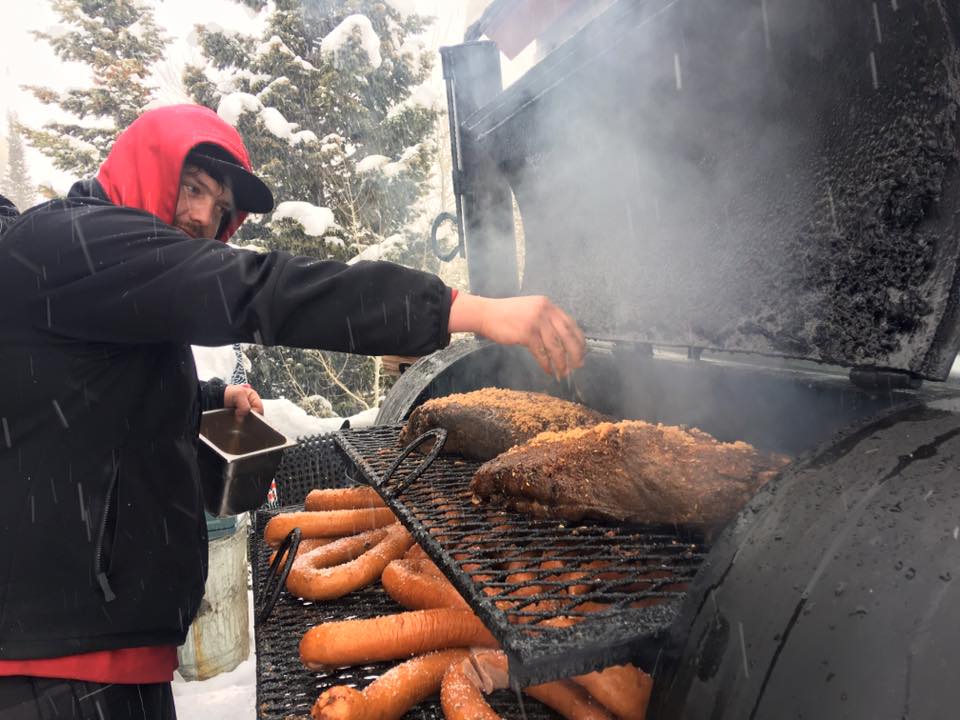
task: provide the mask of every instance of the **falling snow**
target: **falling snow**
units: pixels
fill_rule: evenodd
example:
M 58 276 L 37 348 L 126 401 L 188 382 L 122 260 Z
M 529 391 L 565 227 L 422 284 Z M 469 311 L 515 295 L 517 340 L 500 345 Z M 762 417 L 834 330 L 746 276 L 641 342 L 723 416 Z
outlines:
M 767 4 L 766 0 L 761 0 L 761 7 L 763 24 L 765 45 L 767 50 L 771 50 L 771 45 L 769 23 L 767 7 Z

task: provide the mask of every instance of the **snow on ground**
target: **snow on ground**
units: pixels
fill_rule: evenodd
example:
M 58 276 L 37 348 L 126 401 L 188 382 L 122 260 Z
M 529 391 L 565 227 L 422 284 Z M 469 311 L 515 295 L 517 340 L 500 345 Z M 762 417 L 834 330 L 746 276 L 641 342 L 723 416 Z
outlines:
M 297 405 L 286 399 L 264 399 L 264 418 L 277 430 L 290 438 L 332 432 L 340 429 L 345 420 L 350 420 L 350 427 L 364 427 L 373 425 L 379 408 L 375 407 L 348 418 L 339 417 L 321 418 L 309 414 Z M 228 381 L 233 372 L 236 361 L 236 356 L 232 346 L 210 347 L 192 346 L 198 378 L 204 380 L 218 378 Z
M 264 419 L 278 431 L 290 438 L 296 438 L 310 435 L 328 433 L 338 430 L 342 427 L 345 420 L 349 420 L 351 427 L 362 427 L 373 425 L 379 408 L 373 408 L 347 418 L 340 417 L 326 418 L 319 418 L 308 414 L 303 409 L 286 399 L 265 399 L 264 404 Z
M 254 625 L 252 592 L 248 591 L 248 611 L 250 634 L 250 653 L 247 659 L 232 671 L 201 681 L 185 681 L 177 671 L 172 685 L 178 720 L 255 720 L 256 686 L 256 667 L 254 647 Z

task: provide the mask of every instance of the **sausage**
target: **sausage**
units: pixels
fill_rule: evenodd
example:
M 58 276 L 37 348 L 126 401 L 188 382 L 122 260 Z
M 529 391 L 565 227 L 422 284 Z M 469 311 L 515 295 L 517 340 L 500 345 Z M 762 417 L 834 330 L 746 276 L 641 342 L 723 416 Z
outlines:
M 400 605 L 411 610 L 448 607 L 469 609 L 469 606 L 450 582 L 432 562 L 424 559 L 412 560 L 403 559 L 390 562 L 384 570 L 381 579 L 382 585 L 390 597 Z
M 308 538 L 301 540 L 298 546 L 297 553 L 297 557 L 326 544 L 333 542 L 337 538 Z M 270 554 L 269 563 L 272 564 L 276 558 L 277 552 L 275 551 Z M 285 562 L 286 556 L 285 551 L 280 563 Z
M 586 689 L 594 699 L 622 720 L 644 720 L 653 684 L 652 677 L 632 665 L 612 666 L 598 672 L 594 672 L 572 678 L 574 682 Z
M 499 651 L 476 651 L 471 653 L 469 660 L 452 666 L 445 675 L 441 690 L 441 703 L 447 720 L 493 720 L 499 717 L 490 709 L 480 693 L 508 687 L 508 668 L 506 655 Z M 569 681 L 561 680 L 528 687 L 523 692 L 551 708 L 570 720 L 613 720 L 606 710 L 593 701 L 585 689 Z M 464 687 L 467 683 L 474 686 L 476 692 Z
M 264 531 L 264 542 L 273 547 L 277 547 L 294 527 L 299 527 L 303 538 L 330 537 L 338 537 L 356 534 L 360 532 L 385 526 L 397 521 L 392 512 L 387 508 L 370 508 L 368 509 L 334 510 L 317 512 L 296 512 L 279 514 L 268 521 Z
M 372 487 L 364 486 L 341 488 L 317 489 L 311 491 L 306 497 L 304 503 L 305 511 L 321 511 L 342 510 L 377 507 L 385 507 L 385 503 Z
M 414 541 L 402 525 L 396 523 L 386 528 L 377 529 L 335 541 L 296 558 L 287 579 L 286 588 L 293 594 L 306 600 L 325 600 L 337 598 L 374 582 L 381 574 L 388 563 L 402 555 Z
M 522 569 L 530 566 L 534 563 L 526 561 L 513 561 L 504 566 L 506 570 L 518 570 L 504 577 L 507 587 L 488 587 L 483 590 L 494 602 L 499 609 L 508 615 L 510 622 L 520 624 L 537 621 L 537 614 L 556 612 L 560 603 L 556 598 L 558 591 L 550 585 L 537 584 L 538 572 Z
M 587 616 L 575 615 L 561 615 L 538 622 L 538 625 L 557 628 L 564 628 L 569 627 L 585 620 Z M 588 601 L 576 605 L 572 610 L 588 613 L 599 612 L 611 608 L 611 604 Z
M 445 720 L 501 720 L 501 716 L 494 711 L 485 700 L 481 691 L 482 683 L 472 662 L 468 659 L 463 661 L 454 663 L 449 667 L 442 680 L 440 695 L 441 705 Z
M 310 711 L 314 720 L 397 720 L 416 705 L 439 690 L 444 674 L 451 665 L 466 659 L 470 652 L 466 649 L 454 649 L 436 652 L 413 658 L 392 668 L 361 691 L 345 686 L 335 686 L 322 693 Z
M 529 687 L 524 690 L 526 694 L 551 708 L 569 720 L 612 720 L 612 716 L 600 705 L 594 701 L 586 690 L 573 682 L 566 680 L 562 680 Z
M 300 642 L 300 655 L 304 666 L 313 670 L 406 658 L 435 650 L 467 646 L 497 647 L 498 643 L 475 614 L 468 610 L 449 608 L 436 608 L 370 618 L 323 623 L 308 630 Z
M 427 554 L 419 544 L 414 544 L 405 554 L 403 559 L 407 560 L 422 559 L 428 558 Z

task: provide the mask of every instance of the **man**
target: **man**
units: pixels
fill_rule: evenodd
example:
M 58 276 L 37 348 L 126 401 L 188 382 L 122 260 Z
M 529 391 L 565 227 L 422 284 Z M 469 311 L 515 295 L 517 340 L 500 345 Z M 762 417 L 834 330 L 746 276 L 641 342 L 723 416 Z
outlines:
M 13 223 L 19 214 L 17 209 L 13 202 L 0 194 L 0 235 L 2 235 L 6 228 Z
M 200 398 L 190 346 L 255 342 L 360 353 L 423 355 L 447 344 L 450 332 L 474 332 L 498 342 L 525 345 L 546 371 L 563 375 L 582 363 L 584 338 L 573 320 L 543 297 L 489 299 L 454 293 L 435 276 L 383 262 L 351 265 L 273 253 L 255 254 L 224 245 L 250 212 L 267 213 L 274 203 L 269 189 L 253 175 L 240 135 L 213 112 L 197 106 L 173 106 L 146 112 L 121 135 L 94 180 L 77 183 L 66 198 L 32 208 L 0 238 L 0 373 L 7 389 L 0 397 L 0 544 L 0 716 L 7 718 L 86 717 L 97 718 L 175 718 L 170 688 L 177 652 L 200 602 L 206 575 L 206 534 L 196 456 L 200 407 L 222 405 L 259 409 L 259 398 L 245 388 L 208 386 Z

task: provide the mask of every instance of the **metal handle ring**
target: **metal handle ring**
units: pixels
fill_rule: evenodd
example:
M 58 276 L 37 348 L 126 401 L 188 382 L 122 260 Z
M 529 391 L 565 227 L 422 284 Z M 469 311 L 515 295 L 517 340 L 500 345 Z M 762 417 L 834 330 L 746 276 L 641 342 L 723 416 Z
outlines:
M 442 212 L 434 219 L 431 229 L 431 243 L 434 254 L 443 262 L 449 262 L 459 255 L 463 255 L 464 246 L 462 233 L 459 218 L 455 215 L 449 212 Z M 439 245 L 437 234 L 441 226 L 447 222 L 451 222 L 456 226 L 458 234 L 458 243 L 453 249 L 447 252 L 442 251 Z
M 272 612 L 282 590 L 294 562 L 301 539 L 301 531 L 300 527 L 295 527 L 287 535 L 277 550 L 274 558 L 270 565 L 264 589 L 265 601 L 257 610 L 256 620 L 259 624 L 265 622 Z M 286 557 L 282 571 L 276 572 L 286 551 Z M 271 590 L 271 582 L 276 578 L 276 584 Z
M 434 446 L 420 464 L 396 485 L 392 492 L 394 497 L 398 497 L 412 482 L 420 477 L 433 462 L 439 454 L 445 442 L 447 435 L 446 429 L 441 428 L 434 428 L 427 431 L 418 437 L 403 449 L 399 455 L 386 472 L 379 484 L 385 489 L 386 483 L 412 451 L 431 438 L 435 439 Z

